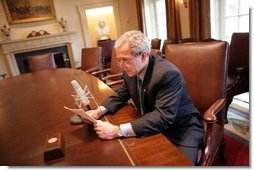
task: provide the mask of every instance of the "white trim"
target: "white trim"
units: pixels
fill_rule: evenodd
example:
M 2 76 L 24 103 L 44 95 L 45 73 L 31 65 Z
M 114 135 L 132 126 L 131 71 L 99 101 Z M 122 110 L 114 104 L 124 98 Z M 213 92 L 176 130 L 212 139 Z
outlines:
M 92 46 L 90 34 L 88 30 L 88 26 L 87 17 L 85 11 L 89 9 L 91 9 L 103 7 L 112 6 L 113 8 L 114 15 L 116 27 L 117 34 L 117 38 L 121 33 L 121 30 L 120 23 L 118 7 L 119 7 L 118 2 L 117 0 L 110 0 L 112 1 L 102 2 L 95 2 L 82 5 L 80 5 L 78 6 L 78 10 L 79 12 L 82 25 L 82 29 L 85 47 L 90 47 Z

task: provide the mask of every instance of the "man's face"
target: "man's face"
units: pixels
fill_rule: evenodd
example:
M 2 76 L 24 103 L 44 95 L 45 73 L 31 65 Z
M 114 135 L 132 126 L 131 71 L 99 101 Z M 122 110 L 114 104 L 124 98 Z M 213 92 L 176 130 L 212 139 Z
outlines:
M 132 55 L 129 45 L 126 43 L 124 44 L 118 48 L 116 48 L 116 52 L 118 63 L 118 64 L 128 75 L 130 77 L 136 76 L 144 67 L 144 63 L 142 62 L 141 61 L 141 54 L 135 56 L 133 53 Z

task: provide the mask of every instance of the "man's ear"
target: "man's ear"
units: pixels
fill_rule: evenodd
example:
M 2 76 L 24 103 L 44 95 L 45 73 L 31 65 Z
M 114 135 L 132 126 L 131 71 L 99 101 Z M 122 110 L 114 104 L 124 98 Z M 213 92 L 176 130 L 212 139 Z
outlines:
M 148 53 L 145 51 L 144 50 L 141 54 L 141 61 L 144 62 L 148 56 Z

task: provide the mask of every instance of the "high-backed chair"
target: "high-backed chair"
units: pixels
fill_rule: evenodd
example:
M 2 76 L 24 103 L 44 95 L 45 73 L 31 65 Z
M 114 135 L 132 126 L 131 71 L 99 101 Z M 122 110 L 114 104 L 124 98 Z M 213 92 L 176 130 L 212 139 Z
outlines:
M 207 38 L 205 39 L 201 39 L 200 42 L 205 42 L 216 41 L 220 41 L 222 40 L 218 40 L 213 38 Z
M 235 95 L 241 94 L 249 91 L 249 33 L 233 33 L 230 44 L 229 51 L 229 66 L 227 80 L 226 102 L 225 119 L 225 123 L 227 123 L 227 113 L 229 106 L 231 103 Z
M 114 48 L 115 44 L 115 40 L 106 40 L 108 41 L 104 41 L 98 42 L 98 46 L 101 47 L 102 47 L 102 58 L 103 66 L 104 70 L 106 68 L 110 68 L 111 64 L 112 52 Z
M 29 70 L 32 72 L 38 71 L 46 69 L 52 69 L 56 68 L 56 66 L 54 58 L 53 53 L 43 53 L 45 54 L 41 54 L 30 56 L 27 58 L 29 67 Z
M 90 73 L 101 70 L 102 68 L 102 48 L 100 47 L 93 47 L 89 48 L 82 48 L 81 57 L 81 69 L 86 72 Z
M 162 55 L 161 51 L 158 49 L 151 49 L 150 54 L 154 55 L 155 56 L 159 55 L 160 57 Z
M 156 49 L 160 50 L 161 43 L 161 39 L 155 38 L 151 40 L 151 49 Z
M 115 49 L 113 49 L 111 61 L 111 67 L 106 69 L 100 70 L 102 71 L 95 72 L 92 74 L 97 75 L 102 74 L 105 76 L 100 79 L 104 82 L 113 89 L 116 90 L 123 82 L 122 75 L 123 77 L 123 70 L 117 64 L 117 59 Z
M 203 145 L 201 149 L 201 158 L 198 162 L 199 165 L 211 165 L 216 153 L 219 148 L 221 159 L 223 159 L 224 135 L 224 115 L 223 111 L 225 103 L 226 83 L 226 78 L 228 66 L 228 57 L 227 53 L 228 47 L 228 43 L 223 41 L 207 42 L 187 44 L 171 44 L 167 45 L 165 53 L 165 58 L 178 67 L 183 75 L 187 88 L 189 94 L 195 105 L 202 115 L 205 124 L 205 135 Z
M 163 41 L 162 50 L 161 48 L 162 54 L 165 54 L 165 51 L 166 45 L 171 44 L 175 44 L 175 40 L 171 39 L 166 39 Z
M 165 49 L 168 44 L 175 44 L 175 40 L 171 39 L 166 39 L 163 41 L 162 50 L 161 48 L 162 57 L 165 58 Z

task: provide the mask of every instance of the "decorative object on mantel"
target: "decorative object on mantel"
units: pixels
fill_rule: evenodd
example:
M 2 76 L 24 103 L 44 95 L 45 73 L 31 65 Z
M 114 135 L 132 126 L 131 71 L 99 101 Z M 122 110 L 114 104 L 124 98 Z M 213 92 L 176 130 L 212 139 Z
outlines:
M 7 40 L 10 40 L 10 34 L 11 28 L 6 26 L 5 24 L 1 30 Z
M 30 33 L 29 34 L 27 37 L 28 38 L 40 36 L 46 35 L 50 35 L 51 34 L 46 31 L 42 30 L 41 30 L 37 32 L 35 31 L 33 31 Z
M 59 22 L 59 23 L 61 26 L 64 32 L 66 32 L 67 21 L 62 18 L 61 19 Z

